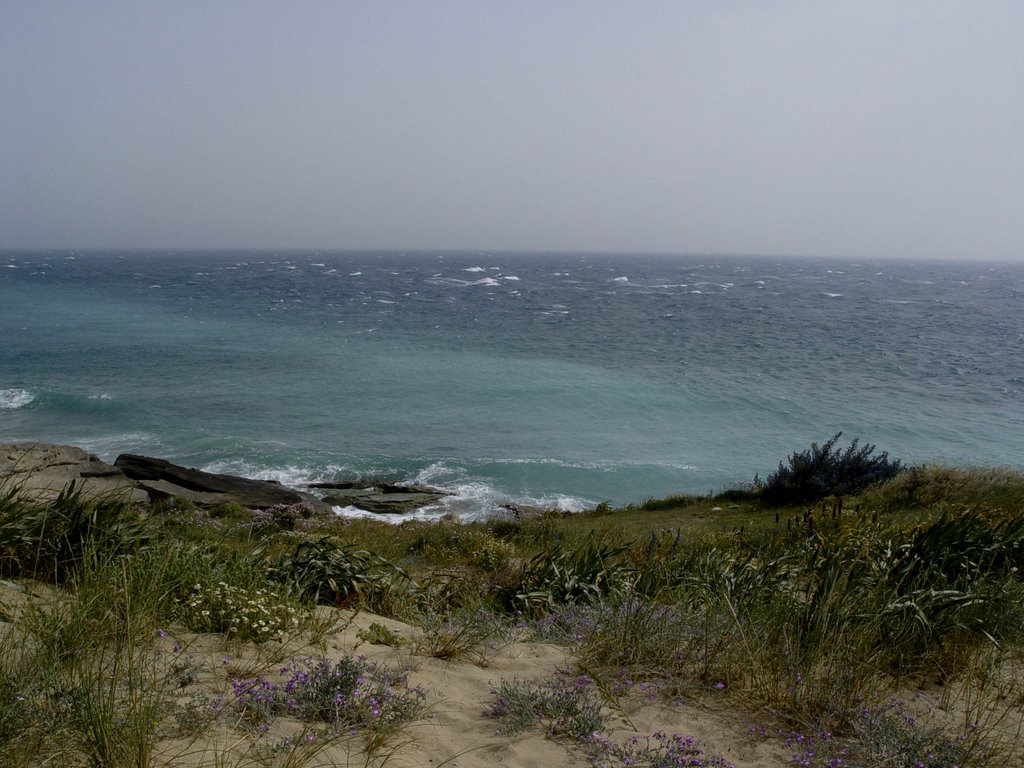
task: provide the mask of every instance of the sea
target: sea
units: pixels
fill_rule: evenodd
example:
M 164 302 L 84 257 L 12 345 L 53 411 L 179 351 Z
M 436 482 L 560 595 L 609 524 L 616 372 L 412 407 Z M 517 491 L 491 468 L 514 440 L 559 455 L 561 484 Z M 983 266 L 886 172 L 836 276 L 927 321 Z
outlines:
M 315 481 L 377 478 L 442 487 L 453 495 L 413 516 L 433 519 L 451 511 L 468 520 L 491 516 L 509 503 L 579 511 L 605 501 L 617 506 L 678 493 L 709 494 L 767 477 L 790 454 L 842 432 L 841 446 L 856 438 L 907 463 L 1024 467 L 1024 265 L 979 262 L 575 253 L 295 251 L 123 251 L 0 251 L 0 442 L 32 441 L 78 445 L 110 462 L 123 451 L 159 457 L 209 471 L 276 480 L 300 489 Z

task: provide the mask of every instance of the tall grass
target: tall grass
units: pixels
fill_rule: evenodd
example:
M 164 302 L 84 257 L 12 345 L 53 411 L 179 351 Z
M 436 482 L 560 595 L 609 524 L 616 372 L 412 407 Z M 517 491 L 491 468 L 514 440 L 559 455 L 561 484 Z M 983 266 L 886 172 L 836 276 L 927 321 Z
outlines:
M 593 692 L 623 690 L 623 681 L 650 681 L 646 695 L 720 696 L 789 725 L 816 723 L 843 738 L 910 745 L 956 743 L 964 765 L 991 765 L 990 742 L 1019 740 L 1024 688 L 1020 667 L 1024 642 L 1024 477 L 1009 471 L 914 468 L 848 499 L 818 522 L 804 506 L 762 510 L 746 495 L 733 511 L 714 499 L 685 498 L 617 511 L 460 526 L 319 520 L 314 528 L 265 531 L 257 536 L 243 509 L 230 509 L 207 531 L 181 536 L 181 519 L 171 512 L 141 520 L 122 499 L 86 499 L 72 486 L 49 503 L 28 500 L 13 487 L 0 488 L 0 573 L 31 588 L 34 597 L 0 609 L 0 765 L 146 766 L 165 758 L 166 725 L 181 708 L 177 693 L 182 678 L 155 637 L 168 628 L 217 634 L 225 642 L 267 649 L 275 632 L 235 630 L 248 605 L 266 597 L 267 616 L 297 621 L 308 643 L 315 603 L 372 610 L 419 624 L 422 630 L 402 652 L 484 664 L 520 621 L 542 639 L 571 645 L 576 671 L 597 679 Z M 942 733 L 917 731 L 887 703 L 896 691 L 938 686 L 945 709 L 961 713 Z M 510 687 L 504 693 L 527 702 L 549 689 Z M 204 728 L 225 727 L 212 715 L 195 719 Z M 306 751 L 291 748 L 288 759 L 300 766 Z

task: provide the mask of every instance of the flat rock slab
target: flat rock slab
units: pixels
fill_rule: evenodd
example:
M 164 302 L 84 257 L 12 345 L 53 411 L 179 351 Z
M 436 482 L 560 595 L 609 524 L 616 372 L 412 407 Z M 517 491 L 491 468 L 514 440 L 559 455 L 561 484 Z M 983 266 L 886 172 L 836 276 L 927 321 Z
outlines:
M 47 501 L 57 497 L 72 481 L 86 498 L 115 495 L 137 502 L 145 502 L 149 498 L 119 468 L 101 461 L 97 456 L 75 446 L 33 443 L 0 444 L 0 483 L 14 483 L 30 498 Z
M 403 492 L 380 492 L 371 488 L 354 488 L 345 490 L 336 490 L 324 498 L 323 502 L 336 506 L 353 506 L 359 509 L 379 514 L 405 514 L 435 503 L 449 494 L 437 493 Z
M 322 501 L 333 506 L 352 506 L 362 510 L 378 514 L 406 514 L 436 503 L 446 496 L 453 495 L 448 491 L 428 486 L 395 483 L 381 480 L 358 480 L 314 483 L 309 487 L 331 491 Z
M 224 503 L 237 503 L 244 507 L 263 509 L 279 505 L 292 505 L 307 501 L 317 509 L 324 510 L 324 504 L 314 497 L 285 487 L 274 481 L 266 481 L 205 472 L 197 469 L 179 466 L 165 460 L 132 454 L 121 454 L 115 461 L 115 466 L 147 492 L 152 501 L 175 497 L 184 498 L 198 505 L 206 507 Z

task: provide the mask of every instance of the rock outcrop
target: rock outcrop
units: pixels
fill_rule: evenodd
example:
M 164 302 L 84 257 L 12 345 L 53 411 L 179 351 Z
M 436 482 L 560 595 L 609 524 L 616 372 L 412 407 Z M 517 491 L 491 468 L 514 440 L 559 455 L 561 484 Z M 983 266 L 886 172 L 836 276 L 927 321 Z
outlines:
M 120 495 L 133 501 L 144 502 L 148 500 L 147 494 L 139 489 L 119 468 L 101 461 L 97 456 L 74 446 L 33 443 L 0 444 L 0 483 L 12 483 L 29 497 L 46 500 L 54 498 L 72 482 L 88 498 L 111 494 Z
M 290 489 L 274 481 L 257 480 L 228 475 L 210 473 L 177 465 L 165 460 L 132 454 L 121 454 L 115 461 L 114 465 L 146 493 L 151 501 L 177 497 L 186 499 L 200 506 L 208 507 L 223 503 L 236 503 L 249 508 L 263 509 L 279 505 L 289 505 L 307 502 L 322 510 L 323 504 L 313 496 Z
M 451 494 L 440 489 L 415 485 L 403 485 L 385 482 L 367 481 L 354 481 L 352 482 L 333 482 L 312 484 L 311 487 L 331 491 L 323 498 L 324 502 L 333 506 L 352 506 L 362 510 L 380 514 L 405 514 L 430 505 Z
M 320 512 L 330 512 L 331 506 L 354 507 L 377 514 L 406 514 L 434 504 L 451 493 L 437 488 L 376 481 L 334 482 L 318 483 L 310 486 L 328 494 L 324 499 L 283 486 L 279 483 L 207 472 L 174 464 L 166 460 L 133 454 L 121 454 L 111 466 L 78 447 L 32 443 L 0 445 L 0 483 L 14 483 L 31 497 L 45 499 L 56 497 L 72 480 L 89 497 L 107 494 L 122 494 L 134 502 L 154 502 L 180 497 L 204 508 L 224 503 L 235 503 L 247 508 L 262 509 L 305 502 Z

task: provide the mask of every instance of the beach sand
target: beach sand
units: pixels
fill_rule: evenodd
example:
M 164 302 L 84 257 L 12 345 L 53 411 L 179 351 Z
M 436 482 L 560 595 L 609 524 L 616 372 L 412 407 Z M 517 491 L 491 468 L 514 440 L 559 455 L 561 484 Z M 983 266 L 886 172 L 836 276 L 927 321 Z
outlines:
M 303 724 L 288 717 L 276 717 L 266 733 L 240 728 L 233 715 L 210 718 L 198 735 L 174 732 L 174 716 L 166 715 L 154 744 L 153 765 L 200 767 L 257 765 L 273 745 L 278 745 L 274 765 L 339 766 L 387 765 L 397 768 L 420 766 L 549 768 L 553 766 L 585 766 L 590 764 L 581 747 L 571 739 L 546 735 L 539 726 L 516 735 L 499 734 L 499 721 L 483 716 L 500 681 L 550 680 L 572 673 L 574 660 L 566 647 L 539 642 L 511 642 L 487 648 L 474 662 L 443 660 L 416 652 L 423 629 L 378 615 L 319 607 L 316 620 L 333 629 L 316 639 L 308 631 L 260 644 L 244 643 L 215 634 L 195 634 L 172 626 L 158 631 L 148 652 L 153 683 L 164 687 L 169 676 L 181 678 L 164 693 L 179 714 L 200 701 L 199 712 L 211 712 L 205 703 L 219 699 L 229 703 L 223 711 L 231 713 L 232 678 L 262 675 L 273 681 L 290 659 L 359 656 L 407 674 L 409 686 L 419 686 L 427 696 L 424 716 L 405 725 L 368 755 L 362 735 L 302 745 Z M 708 755 L 719 755 L 738 768 L 786 765 L 792 752 L 779 741 L 751 738 L 752 716 L 737 708 L 727 692 L 709 691 L 683 702 L 633 691 L 618 696 L 603 734 L 620 743 L 635 735 L 646 736 L 656 731 L 694 737 Z M 29 604 L 43 605 L 60 597 L 59 589 L 33 583 L 0 582 L 0 598 L 7 621 L 0 621 L 5 647 L 11 643 L 12 621 Z M 398 647 L 371 644 L 360 638 L 372 624 L 386 629 L 404 641 Z M 285 737 L 295 742 L 288 748 L 279 747 Z
M 177 655 L 187 654 L 203 671 L 194 685 L 179 692 L 183 699 L 199 691 L 212 697 L 229 695 L 230 672 L 243 668 L 255 673 L 265 667 L 272 672 L 285 658 L 324 655 L 331 660 L 354 654 L 408 673 L 408 685 L 421 687 L 427 694 L 426 717 L 403 727 L 377 752 L 377 760 L 386 755 L 389 767 L 442 766 L 477 768 L 499 765 L 521 768 L 548 768 L 552 766 L 585 766 L 590 764 L 577 743 L 562 737 L 551 737 L 536 729 L 509 737 L 498 732 L 498 721 L 482 716 L 492 698 L 492 689 L 503 680 L 550 680 L 573 670 L 573 658 L 566 648 L 548 643 L 513 642 L 491 649 L 482 663 L 441 660 L 413 652 L 422 629 L 377 615 L 318 608 L 320 620 L 328 620 L 332 613 L 344 628 L 318 648 L 298 636 L 285 643 L 269 643 L 259 647 L 225 641 L 221 636 L 184 634 L 160 639 L 160 645 L 173 656 L 174 645 L 184 644 Z M 726 692 L 710 692 L 692 701 L 668 703 L 662 696 L 651 702 L 646 695 L 634 691 L 619 698 L 605 734 L 617 742 L 658 731 L 694 737 L 708 755 L 720 755 L 738 768 L 787 765 L 792 752 L 777 741 L 756 740 L 750 736 L 751 715 L 738 711 Z M 167 758 L 174 764 L 204 765 L 232 738 L 238 741 L 238 733 L 221 732 L 220 737 L 199 742 L 164 745 L 172 753 L 176 745 L 185 755 Z M 310 761 L 310 765 L 363 765 L 368 759 L 358 738 L 325 750 Z M 406 641 L 399 648 L 360 641 L 358 633 L 376 623 Z M 296 724 L 276 723 L 270 738 L 290 736 Z M 234 752 L 245 752 L 240 743 Z

